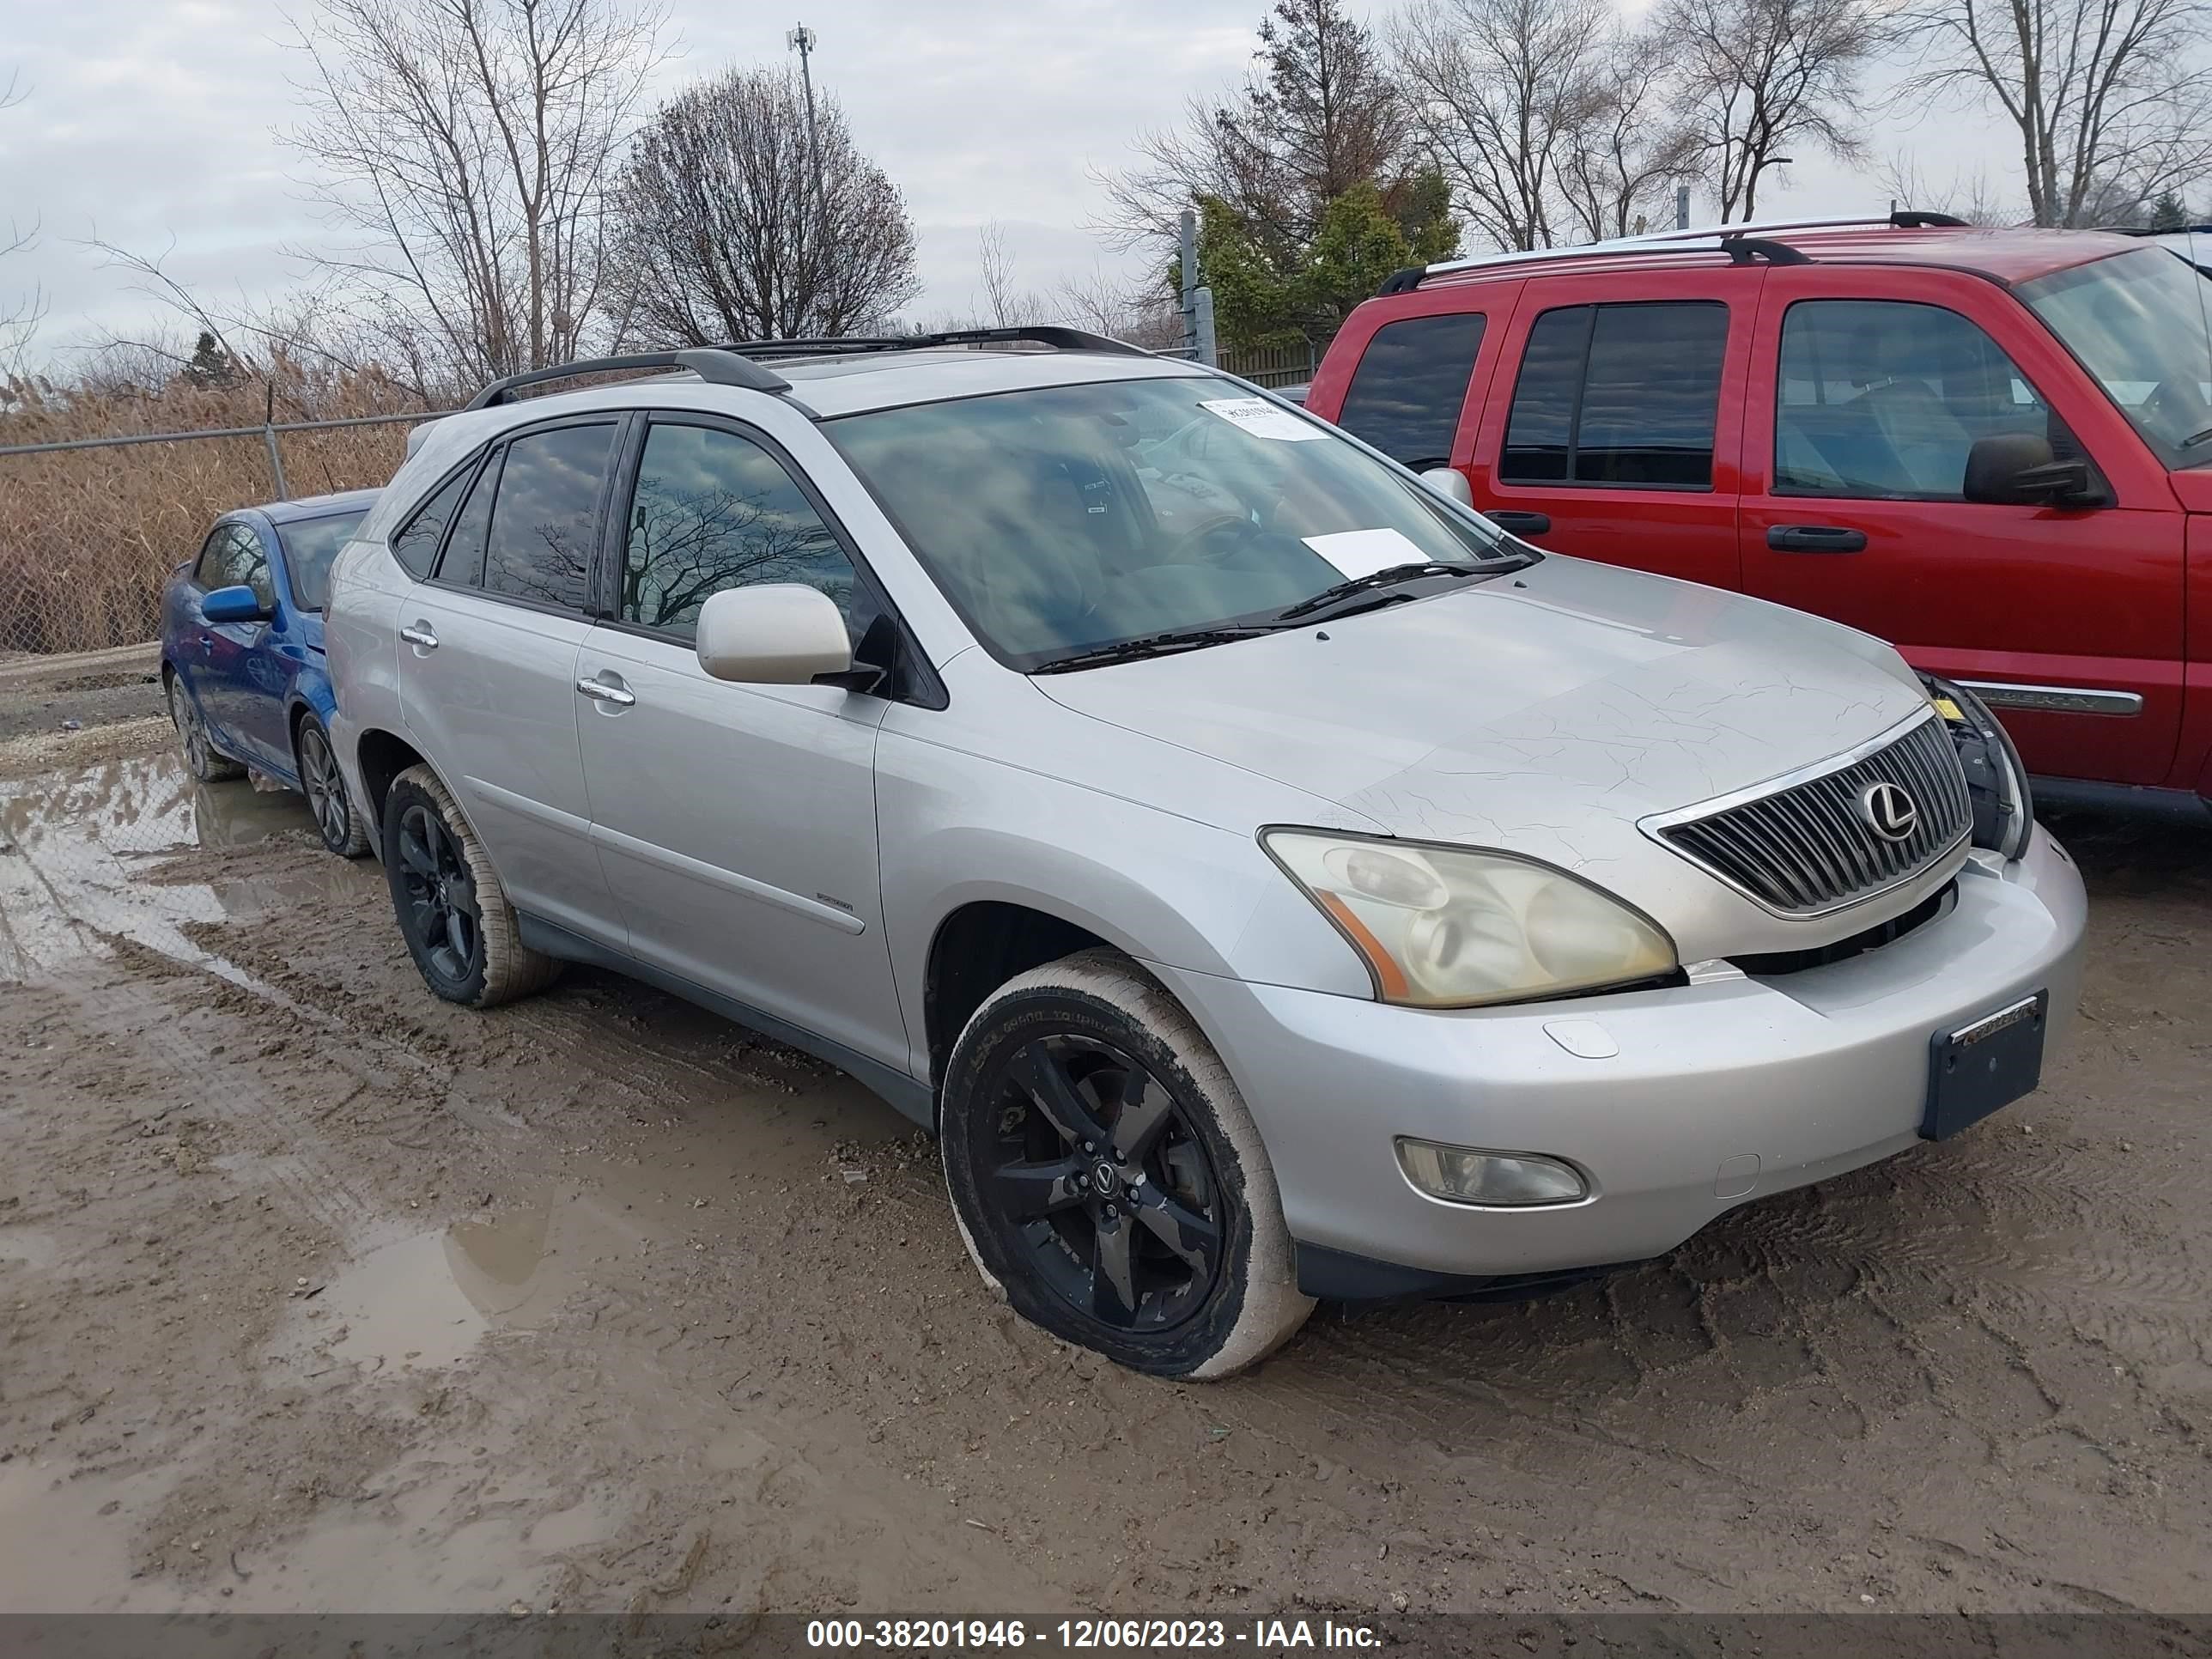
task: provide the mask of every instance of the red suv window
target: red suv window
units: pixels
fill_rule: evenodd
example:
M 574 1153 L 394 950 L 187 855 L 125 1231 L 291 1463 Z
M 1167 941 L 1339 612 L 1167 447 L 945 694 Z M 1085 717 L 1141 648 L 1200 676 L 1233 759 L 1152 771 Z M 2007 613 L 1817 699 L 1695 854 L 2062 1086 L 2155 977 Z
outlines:
M 1696 301 L 1565 307 L 1543 313 L 1530 331 L 1512 402 L 1498 477 L 1507 482 L 1708 490 L 1711 488 L 1714 434 L 1729 325 L 1728 308 L 1718 301 Z
M 1405 465 L 1417 469 L 1449 465 L 1461 414 L 1486 328 L 1486 318 L 1481 313 L 1457 313 L 1413 318 L 1389 323 L 1378 329 L 1361 358 L 1336 420 L 1339 425 Z

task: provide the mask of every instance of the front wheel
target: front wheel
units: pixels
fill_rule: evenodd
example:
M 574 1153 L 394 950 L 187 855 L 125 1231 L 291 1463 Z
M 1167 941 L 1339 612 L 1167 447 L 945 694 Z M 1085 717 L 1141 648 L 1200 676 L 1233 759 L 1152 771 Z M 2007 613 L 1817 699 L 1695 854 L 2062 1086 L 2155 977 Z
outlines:
M 1224 1378 L 1259 1361 L 1296 1332 L 1314 1304 L 1297 1289 L 1291 1246 L 1266 1149 L 1226 1067 L 1191 1019 L 1159 984 L 1117 952 L 1092 949 L 1018 976 L 985 1000 L 960 1036 L 946 1068 L 940 1139 L 947 1182 L 963 1237 L 981 1273 L 1026 1319 L 1137 1370 L 1194 1380 Z
M 181 752 L 188 770 L 201 783 L 227 781 L 244 776 L 244 766 L 222 755 L 214 746 L 204 720 L 179 672 L 171 671 L 167 686 L 169 711 L 179 735 Z
M 327 732 L 315 714 L 302 714 L 295 737 L 296 758 L 302 790 L 326 848 L 346 859 L 360 859 L 370 850 L 369 835 L 361 815 L 354 809 Z
M 448 1000 L 479 1007 L 490 1007 L 540 989 L 557 976 L 560 963 L 520 944 L 517 916 L 479 840 L 444 785 L 428 766 L 418 765 L 403 771 L 388 790 L 384 811 L 385 867 L 400 929 L 420 974 L 434 993 Z

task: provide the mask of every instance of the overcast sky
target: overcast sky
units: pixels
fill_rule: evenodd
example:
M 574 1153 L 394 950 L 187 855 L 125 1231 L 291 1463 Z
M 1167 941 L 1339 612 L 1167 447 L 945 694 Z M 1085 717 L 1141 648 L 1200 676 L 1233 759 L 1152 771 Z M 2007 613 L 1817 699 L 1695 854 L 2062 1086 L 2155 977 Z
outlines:
M 1134 133 L 1176 118 L 1188 95 L 1237 81 L 1249 65 L 1264 0 L 795 0 L 776 10 L 751 0 L 675 0 L 671 20 L 681 52 L 663 73 L 659 93 L 730 64 L 785 59 L 784 34 L 801 16 L 820 36 L 815 73 L 842 101 L 859 139 L 902 188 L 920 234 L 921 316 L 968 311 L 978 300 L 977 231 L 988 220 L 1003 223 L 1020 285 L 1043 290 L 1100 264 L 1121 271 L 1127 262 L 1085 228 L 1102 206 L 1089 171 L 1123 164 Z M 283 7 L 276 0 L 5 0 L 8 24 L 0 39 L 0 87 L 18 72 L 26 101 L 0 118 L 0 227 L 40 225 L 38 247 L 0 269 L 0 312 L 18 289 L 42 285 L 50 306 L 45 347 L 154 326 L 158 308 L 78 242 L 93 234 L 148 255 L 173 246 L 167 268 L 208 297 L 212 307 L 285 289 L 300 275 L 278 252 L 318 234 L 313 210 L 276 132 L 294 118 Z M 1991 180 L 2015 194 L 1999 134 L 1981 118 L 1958 115 L 1877 134 L 1877 155 L 1911 147 L 1937 188 L 1985 156 Z M 1760 216 L 1886 210 L 1888 194 L 1875 169 L 1856 174 L 1808 154 Z

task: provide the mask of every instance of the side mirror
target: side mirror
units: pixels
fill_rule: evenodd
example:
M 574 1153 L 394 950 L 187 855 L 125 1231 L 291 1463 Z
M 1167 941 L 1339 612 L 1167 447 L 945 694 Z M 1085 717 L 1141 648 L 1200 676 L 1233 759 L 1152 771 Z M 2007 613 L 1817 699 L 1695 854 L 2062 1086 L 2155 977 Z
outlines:
M 233 623 L 268 619 L 271 613 L 249 586 L 239 584 L 212 590 L 202 599 L 200 607 L 204 619 L 211 623 Z
M 2008 433 L 1984 437 L 1973 442 L 1966 461 L 1962 493 L 1966 501 L 1988 504 L 2033 505 L 2067 504 L 2086 506 L 2097 504 L 2096 490 L 2087 463 L 2083 460 L 2056 460 L 2047 438 L 2031 433 Z
M 1443 466 L 1428 468 L 1419 474 L 1420 481 L 1434 493 L 1471 508 L 1474 503 L 1470 484 L 1463 473 L 1454 468 Z
M 717 679 L 742 684 L 807 684 L 823 675 L 844 674 L 853 667 L 850 641 L 844 619 L 834 600 L 815 588 L 796 584 L 744 586 L 720 590 L 707 599 L 699 613 L 695 638 L 696 655 L 705 672 Z

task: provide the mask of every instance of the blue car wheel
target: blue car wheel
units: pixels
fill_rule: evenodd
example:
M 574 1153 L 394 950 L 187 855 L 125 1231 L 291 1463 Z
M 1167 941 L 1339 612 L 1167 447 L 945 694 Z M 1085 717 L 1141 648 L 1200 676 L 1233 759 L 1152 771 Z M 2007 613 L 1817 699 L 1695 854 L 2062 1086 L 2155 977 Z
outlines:
M 369 852 L 368 832 L 360 815 L 353 810 L 341 771 L 325 729 L 313 714 L 303 715 L 295 738 L 300 782 L 326 848 L 344 858 L 357 859 Z
M 198 781 L 211 782 L 235 779 L 244 775 L 244 766 L 222 755 L 214 746 L 204 719 L 179 674 L 171 672 L 167 686 L 169 711 L 179 734 L 183 757 L 189 771 Z

